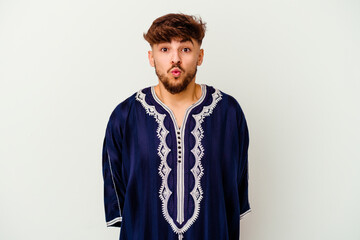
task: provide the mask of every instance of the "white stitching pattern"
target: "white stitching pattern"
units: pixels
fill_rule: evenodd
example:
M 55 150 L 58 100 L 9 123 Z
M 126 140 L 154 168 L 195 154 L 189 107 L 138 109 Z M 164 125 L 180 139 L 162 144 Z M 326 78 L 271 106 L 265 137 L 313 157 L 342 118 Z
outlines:
M 107 222 L 107 226 L 110 226 L 118 222 L 122 222 L 122 217 L 118 217 L 112 220 Z
M 114 179 L 112 167 L 111 162 L 110 155 L 108 151 L 107 152 L 108 158 L 110 170 L 112 180 L 114 187 L 114 189 L 116 196 L 119 209 L 119 217 L 122 218 L 121 208 L 119 199 L 116 186 Z
M 201 124 L 206 116 L 210 116 L 216 106 L 217 102 L 221 100 L 221 96 L 222 96 L 221 92 L 216 88 L 215 91 L 212 95 L 212 102 L 209 106 L 204 106 L 202 110 L 199 114 L 194 114 L 192 115 L 195 120 L 196 124 L 194 128 L 191 132 L 195 139 L 195 146 L 191 151 L 195 158 L 195 162 L 194 166 L 191 170 L 194 176 L 195 182 L 194 189 L 189 193 L 192 195 L 195 205 L 194 212 L 192 216 L 187 223 L 183 228 L 187 228 L 183 231 L 185 231 L 195 222 L 199 214 L 200 210 L 200 203 L 203 197 L 203 192 L 201 186 L 201 178 L 203 175 L 203 168 L 201 163 L 201 159 L 204 154 L 204 149 L 202 145 L 201 141 L 204 136 L 204 132 L 202 128 Z
M 161 160 L 161 163 L 158 169 L 160 175 L 162 179 L 162 184 L 159 191 L 159 196 L 162 202 L 162 212 L 166 220 L 171 224 L 172 220 L 169 213 L 167 209 L 168 201 L 172 193 L 168 186 L 167 180 L 170 173 L 172 169 L 168 166 L 167 162 L 167 158 L 168 154 L 171 150 L 166 143 L 166 138 L 169 132 L 164 125 L 164 120 L 167 114 L 161 114 L 156 111 L 155 107 L 150 105 L 146 103 L 145 98 L 145 94 L 141 90 L 136 93 L 136 98 L 142 105 L 145 109 L 147 114 L 154 117 L 158 125 L 157 131 L 157 135 L 160 141 L 158 149 L 158 154 Z
M 167 155 L 171 150 L 166 143 L 166 137 L 169 132 L 164 125 L 165 114 L 159 114 L 154 107 L 146 103 L 145 99 L 145 95 L 141 90 L 136 93 L 136 98 L 142 105 L 150 116 L 153 116 L 159 125 L 157 131 L 157 135 L 160 140 L 160 144 L 158 148 L 158 154 L 161 159 L 161 163 L 159 167 L 159 174 L 162 178 L 162 184 L 159 192 L 162 203 L 162 210 L 164 217 L 170 225 L 175 233 L 179 234 L 179 238 L 181 238 L 183 233 L 185 233 L 196 220 L 199 214 L 200 208 L 200 201 L 201 201 L 203 192 L 201 188 L 200 180 L 203 174 L 203 168 L 201 164 L 201 159 L 204 154 L 204 150 L 201 141 L 204 132 L 202 128 L 201 124 L 206 116 L 210 116 L 216 106 L 217 102 L 221 100 L 222 93 L 216 88 L 215 91 L 212 95 L 212 102 L 209 106 L 204 106 L 202 110 L 199 114 L 194 114 L 192 115 L 195 120 L 196 124 L 193 131 L 191 132 L 195 138 L 195 147 L 190 151 L 194 154 L 195 160 L 195 164 L 191 171 L 193 173 L 195 181 L 195 185 L 190 194 L 192 195 L 195 205 L 194 212 L 192 216 L 181 229 L 178 228 L 169 214 L 167 209 L 167 205 L 169 198 L 172 193 L 169 188 L 167 183 L 168 175 L 172 169 L 167 164 Z

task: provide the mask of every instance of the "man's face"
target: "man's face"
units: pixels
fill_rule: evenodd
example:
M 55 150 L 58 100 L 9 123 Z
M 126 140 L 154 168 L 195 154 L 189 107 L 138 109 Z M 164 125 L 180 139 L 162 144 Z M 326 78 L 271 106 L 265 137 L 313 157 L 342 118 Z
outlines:
M 170 93 L 175 94 L 185 90 L 189 83 L 195 79 L 197 67 L 201 65 L 203 58 L 203 49 L 200 49 L 200 46 L 196 40 L 192 39 L 192 41 L 187 41 L 173 40 L 170 42 L 159 43 L 152 46 L 152 51 L 148 52 L 149 61 L 151 66 L 155 67 L 156 74 L 164 86 Z

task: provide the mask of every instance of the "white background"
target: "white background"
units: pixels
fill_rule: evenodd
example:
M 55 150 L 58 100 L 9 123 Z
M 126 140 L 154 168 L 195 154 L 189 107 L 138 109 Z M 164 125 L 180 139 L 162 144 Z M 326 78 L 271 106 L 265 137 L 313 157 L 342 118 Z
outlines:
M 207 24 L 208 30 L 203 43 L 205 54 L 204 64 L 198 69 L 197 82 L 211 85 L 235 97 L 245 111 L 250 131 L 249 167 L 250 173 L 250 197 L 252 212 L 241 221 L 241 235 L 243 240 L 360 240 L 360 96 L 360 2 L 355 0 L 251 1 L 125 1 L 75 0 L 50 1 L 0 0 L 0 145 L 0 239 L 75 240 L 118 239 L 119 228 L 106 228 L 104 218 L 101 161 L 102 143 L 108 118 L 117 104 L 140 89 L 157 83 L 157 78 L 147 60 L 148 45 L 142 37 L 155 18 L 170 12 L 179 12 L 200 15 Z

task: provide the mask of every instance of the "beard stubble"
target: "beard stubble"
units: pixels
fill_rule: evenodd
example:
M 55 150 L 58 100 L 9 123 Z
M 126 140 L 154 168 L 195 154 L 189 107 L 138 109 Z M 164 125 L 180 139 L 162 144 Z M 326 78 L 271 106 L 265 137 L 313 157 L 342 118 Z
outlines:
M 195 64 L 195 67 L 188 72 L 186 72 L 177 64 L 172 66 L 167 72 L 168 73 L 170 72 L 172 68 L 176 67 L 180 69 L 182 72 L 183 75 L 184 73 L 183 79 L 180 83 L 172 84 L 170 78 L 165 74 L 160 74 L 156 67 L 156 63 L 154 63 L 156 75 L 157 75 L 159 79 L 163 84 L 166 90 L 170 92 L 172 94 L 176 94 L 181 92 L 185 90 L 190 83 L 194 78 L 196 74 L 197 70 L 197 66 Z M 177 79 L 179 78 L 174 78 Z

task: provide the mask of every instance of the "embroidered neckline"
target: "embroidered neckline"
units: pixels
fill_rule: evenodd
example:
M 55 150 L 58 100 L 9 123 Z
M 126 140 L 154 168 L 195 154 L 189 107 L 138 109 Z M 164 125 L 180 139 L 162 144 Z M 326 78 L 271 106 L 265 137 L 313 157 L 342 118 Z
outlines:
M 177 130 L 182 129 L 184 128 L 184 124 L 186 124 L 187 116 L 188 114 L 193 108 L 202 103 L 202 102 L 205 98 L 207 90 L 205 84 L 200 84 L 201 88 L 201 95 L 200 97 L 196 102 L 189 106 L 185 112 L 185 113 L 182 124 L 180 128 L 177 126 L 177 122 L 174 114 L 172 110 L 165 104 L 159 99 L 155 91 L 154 85 L 152 86 L 151 87 L 151 92 L 152 96 L 156 102 L 162 106 L 170 115 L 172 119 L 174 124 L 174 128 Z
M 210 116 L 217 104 L 221 99 L 222 94 L 217 88 L 212 95 L 212 101 L 210 105 L 204 107 L 200 113 L 192 115 L 196 123 L 194 128 L 191 132 L 195 139 L 195 143 L 194 147 L 191 151 L 195 158 L 195 163 L 191 171 L 195 180 L 195 184 L 193 189 L 190 193 L 193 198 L 195 206 L 194 207 L 194 211 L 192 215 L 180 229 L 171 217 L 168 211 L 168 201 L 172 193 L 168 186 L 168 178 L 169 174 L 172 170 L 167 163 L 167 158 L 168 154 L 171 150 L 166 143 L 166 138 L 169 132 L 164 125 L 164 120 L 167 114 L 160 114 L 153 105 L 149 105 L 145 100 L 146 94 L 139 90 L 136 95 L 136 100 L 138 100 L 145 109 L 147 114 L 154 117 L 158 124 L 157 135 L 160 141 L 158 149 L 158 154 L 161 160 L 158 170 L 159 170 L 159 174 L 162 179 L 162 183 L 159 192 L 159 196 L 162 202 L 162 212 L 164 217 L 175 233 L 179 234 L 179 239 L 182 239 L 184 234 L 197 219 L 200 211 L 200 203 L 203 197 L 203 193 L 200 180 L 204 173 L 201 160 L 204 154 L 204 150 L 201 141 L 204 136 L 204 131 L 201 125 L 203 122 L 205 117 Z M 171 110 L 156 97 L 153 85 L 151 88 L 152 95 L 156 102 L 160 104 L 169 113 L 172 118 L 176 132 L 181 130 L 182 137 L 184 135 L 185 127 L 187 120 L 187 118 L 192 109 L 202 103 L 205 98 L 207 89 L 205 84 L 202 84 L 202 95 L 199 100 L 188 108 L 185 114 L 181 128 L 176 128 L 177 126 L 175 119 Z M 182 151 L 182 156 L 184 156 L 184 151 Z M 183 138 L 181 144 L 183 147 Z M 178 180 L 176 184 L 180 184 Z
M 162 211 L 165 218 L 167 219 L 166 216 L 170 216 L 168 212 L 167 207 L 168 201 L 172 193 L 168 185 L 167 180 L 170 173 L 172 169 L 168 166 L 167 161 L 167 157 L 171 149 L 167 146 L 166 142 L 166 138 L 169 132 L 164 125 L 164 120 L 167 114 L 162 114 L 158 113 L 155 107 L 146 103 L 145 98 L 146 94 L 144 94 L 141 90 L 136 93 L 136 98 L 142 105 L 145 109 L 147 114 L 154 117 L 158 125 L 157 131 L 157 135 L 160 141 L 158 148 L 158 154 L 161 160 L 158 170 L 160 171 L 158 172 L 162 179 L 162 183 L 159 192 L 159 196 L 162 202 Z
M 193 114 L 192 116 L 194 119 L 196 124 L 194 128 L 191 132 L 195 139 L 195 143 L 194 147 L 191 151 L 195 158 L 195 163 L 191 171 L 193 173 L 195 181 L 194 188 L 190 193 L 193 198 L 195 205 L 193 216 L 187 221 L 191 225 L 197 218 L 199 214 L 200 210 L 200 203 L 203 197 L 203 192 L 201 186 L 201 178 L 204 174 L 203 167 L 201 163 L 201 160 L 204 154 L 204 149 L 201 141 L 204 136 L 204 131 L 201 125 L 206 117 L 211 115 L 218 102 L 222 99 L 222 93 L 216 88 L 215 91 L 212 95 L 212 102 L 209 106 L 204 106 L 201 112 L 197 114 Z
M 185 128 L 189 114 L 195 107 L 201 104 L 204 100 L 207 94 L 207 88 L 205 84 L 200 84 L 202 90 L 200 98 L 193 104 L 188 107 L 184 115 L 183 122 L 180 128 L 178 128 L 176 120 L 174 115 L 171 109 L 160 100 L 157 96 L 155 92 L 155 86 L 151 86 L 151 92 L 152 96 L 158 104 L 162 106 L 169 114 L 171 118 L 176 132 L 176 136 L 180 138 L 180 143 L 178 143 L 177 147 L 181 151 L 176 153 L 176 158 L 181 160 L 177 163 L 176 184 L 176 191 L 177 203 L 176 212 L 177 210 L 176 219 L 177 223 L 181 225 L 184 221 L 185 210 L 184 205 L 185 194 L 184 190 L 185 182 L 184 184 L 185 179 L 185 175 L 184 154 L 186 151 L 184 142 Z

